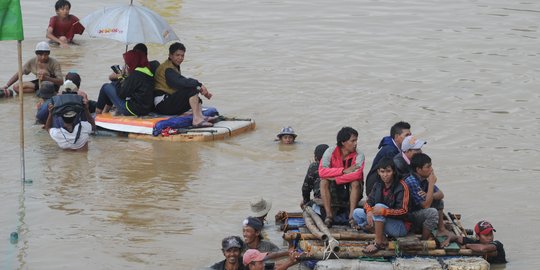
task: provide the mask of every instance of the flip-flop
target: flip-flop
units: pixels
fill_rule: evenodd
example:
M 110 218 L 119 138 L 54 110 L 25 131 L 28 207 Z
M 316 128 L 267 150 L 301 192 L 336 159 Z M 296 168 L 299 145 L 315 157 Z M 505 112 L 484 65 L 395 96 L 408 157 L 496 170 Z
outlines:
M 212 127 L 213 125 L 212 123 L 205 121 L 203 121 L 197 124 L 192 126 L 192 128 L 199 128 Z
M 379 251 L 379 250 L 383 250 L 387 248 L 384 245 L 376 243 L 374 243 L 369 245 L 361 251 L 366 254 L 373 254 Z
M 204 119 L 204 121 L 213 123 L 217 122 L 217 121 L 219 118 L 219 116 L 205 116 Z
M 329 228 L 331 228 L 333 223 L 333 217 L 326 217 L 324 221 L 324 224 Z
M 352 229 L 355 230 L 359 230 L 363 229 L 356 223 L 356 221 L 352 218 L 349 219 L 349 224 Z

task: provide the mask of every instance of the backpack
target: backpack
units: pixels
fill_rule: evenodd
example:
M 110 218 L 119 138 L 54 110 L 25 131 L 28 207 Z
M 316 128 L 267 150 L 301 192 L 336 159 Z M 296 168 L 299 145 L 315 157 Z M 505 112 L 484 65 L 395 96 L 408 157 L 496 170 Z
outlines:
M 65 94 L 53 96 L 51 100 L 54 107 L 52 113 L 57 116 L 62 116 L 66 112 L 71 111 L 75 111 L 79 115 L 84 109 L 82 96 L 74 94 Z

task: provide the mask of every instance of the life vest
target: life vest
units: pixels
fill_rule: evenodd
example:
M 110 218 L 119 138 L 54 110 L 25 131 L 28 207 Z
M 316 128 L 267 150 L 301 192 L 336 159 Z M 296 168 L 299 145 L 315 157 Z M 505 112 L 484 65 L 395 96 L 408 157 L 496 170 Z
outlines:
M 180 69 L 173 64 L 170 60 L 171 59 L 167 59 L 164 63 L 160 64 L 155 73 L 156 73 L 154 77 L 155 85 L 155 89 L 161 91 L 162 91 L 170 95 L 177 91 L 176 89 L 172 88 L 167 84 L 165 75 L 165 71 L 170 68 L 177 72 L 181 75 Z

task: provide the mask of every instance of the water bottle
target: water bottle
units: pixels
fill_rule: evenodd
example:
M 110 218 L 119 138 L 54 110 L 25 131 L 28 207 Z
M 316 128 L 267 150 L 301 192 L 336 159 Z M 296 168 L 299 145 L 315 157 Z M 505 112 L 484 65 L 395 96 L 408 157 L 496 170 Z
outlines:
M 18 239 L 19 237 L 17 232 L 12 232 L 10 235 L 10 241 L 12 244 L 16 244 L 18 241 Z

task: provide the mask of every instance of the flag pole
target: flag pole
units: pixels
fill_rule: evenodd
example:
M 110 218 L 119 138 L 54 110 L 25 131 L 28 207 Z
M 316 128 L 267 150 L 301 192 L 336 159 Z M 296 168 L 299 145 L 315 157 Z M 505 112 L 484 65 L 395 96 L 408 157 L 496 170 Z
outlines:
M 21 179 L 24 184 L 25 181 L 25 168 L 24 145 L 24 110 L 23 101 L 24 91 L 22 77 L 22 41 L 18 39 L 17 43 L 18 53 L 18 80 L 19 84 L 20 116 L 20 148 L 21 170 Z

